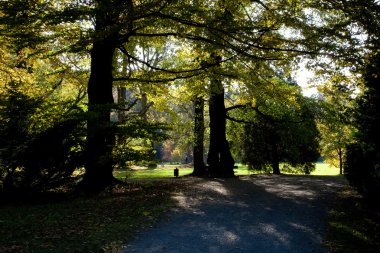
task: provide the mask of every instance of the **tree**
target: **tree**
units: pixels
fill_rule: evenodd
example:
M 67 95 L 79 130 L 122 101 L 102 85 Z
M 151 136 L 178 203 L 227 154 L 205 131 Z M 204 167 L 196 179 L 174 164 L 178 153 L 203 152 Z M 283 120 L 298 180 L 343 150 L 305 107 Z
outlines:
M 353 91 L 349 88 L 353 86 L 348 84 L 349 80 L 341 76 L 337 75 L 335 77 L 331 78 L 329 82 L 319 88 L 321 99 L 322 114 L 318 123 L 318 129 L 321 135 L 321 140 L 320 144 L 321 148 L 321 154 L 324 160 L 330 164 L 339 168 L 340 174 L 342 175 L 344 166 L 343 162 L 346 154 L 346 146 L 351 143 L 355 131 L 352 120 L 353 104 Z
M 75 169 L 83 165 L 84 131 L 84 113 L 81 107 L 84 95 L 83 91 L 78 93 L 70 91 L 73 87 L 80 88 L 70 81 L 70 74 L 65 75 L 65 83 L 63 79 L 56 81 L 57 75 L 52 73 L 49 77 L 41 74 L 50 69 L 55 62 L 51 61 L 36 61 L 31 57 L 25 61 L 25 66 L 13 67 L 12 57 L 3 57 L 4 63 L 0 68 L 0 78 L 2 82 L 0 88 L 0 136 L 1 140 L 0 147 L 0 184 L 3 191 L 10 192 L 24 192 L 31 193 L 37 191 L 48 191 L 73 182 L 72 174 Z
M 368 60 L 367 70 L 364 77 L 365 85 L 365 89 L 363 93 L 358 99 L 358 107 L 355 116 L 355 124 L 358 129 L 357 134 L 354 139 L 354 143 L 347 146 L 347 153 L 345 165 L 345 174 L 351 184 L 357 187 L 366 197 L 377 200 L 380 189 L 380 173 L 379 169 L 380 159 L 380 149 L 379 145 L 380 141 L 378 131 L 380 124 L 379 105 L 380 107 L 380 90 L 378 86 L 380 75 L 380 54 L 378 50 Z
M 345 173 L 349 181 L 368 197 L 376 198 L 380 190 L 379 176 L 377 168 L 379 163 L 378 158 L 378 139 L 374 129 L 378 128 L 379 117 L 377 111 L 378 92 L 375 83 L 378 83 L 379 65 L 379 59 L 378 55 L 379 49 L 380 5 L 378 0 L 361 1 L 355 0 L 351 1 L 336 0 L 332 1 L 323 1 L 317 5 L 311 4 L 310 6 L 322 12 L 331 19 L 326 21 L 326 26 L 330 26 L 324 35 L 323 40 L 335 41 L 335 45 L 331 47 L 329 51 L 334 62 L 330 66 L 343 68 L 344 67 L 360 77 L 356 87 L 362 93 L 356 98 L 357 104 L 357 110 L 354 114 L 354 126 L 358 131 L 353 140 L 347 147 L 347 153 L 344 166 Z
M 86 162 L 86 170 L 82 185 L 88 191 L 101 189 L 114 182 L 112 171 L 113 166 L 112 153 L 115 142 L 115 130 L 110 121 L 110 113 L 114 102 L 112 96 L 112 83 L 122 81 L 145 83 L 167 83 L 204 74 L 206 70 L 230 61 L 236 63 L 240 61 L 254 62 L 273 61 L 287 62 L 297 55 L 306 53 L 308 39 L 284 36 L 280 31 L 282 27 L 301 27 L 296 14 L 301 14 L 298 1 L 234 1 L 159 1 L 155 0 L 145 1 L 100 0 L 88 1 L 38 1 L 16 0 L 18 1 L 2 1 L 1 8 L 4 12 L 0 22 L 12 28 L 12 32 L 7 34 L 15 40 L 20 48 L 33 47 L 46 47 L 45 56 L 70 52 L 85 52 L 90 50 L 90 75 L 88 83 L 88 106 Z M 225 78 L 214 70 L 209 72 L 211 88 L 210 109 L 215 117 L 213 121 L 212 146 L 209 159 L 213 174 L 225 176 L 233 174 L 233 160 L 224 134 L 225 116 L 224 104 L 222 103 Z M 216 52 L 217 58 L 212 59 L 211 64 L 204 64 L 192 56 L 173 66 L 164 61 L 155 66 L 141 58 L 135 46 L 143 38 L 152 41 L 166 39 L 175 47 L 185 47 L 201 43 L 208 53 Z M 113 57 L 116 49 L 127 56 L 129 62 L 147 66 L 147 70 L 133 71 L 126 76 L 114 76 L 115 62 Z M 63 44 L 53 43 L 56 38 Z M 218 160 L 222 153 L 224 161 Z M 223 126 L 220 130 L 213 126 Z
M 264 89 L 265 93 L 258 93 L 259 96 L 254 97 L 254 106 L 250 105 L 242 107 L 246 112 L 244 119 L 236 111 L 232 119 L 238 121 L 237 116 L 244 125 L 241 139 L 237 144 L 240 146 L 242 162 L 247 164 L 253 169 L 267 171 L 270 165 L 274 174 L 280 174 L 280 163 L 287 163 L 294 167 L 298 167 L 305 173 L 310 173 L 314 167 L 313 163 L 317 160 L 319 155 L 318 150 L 319 149 L 318 140 L 319 134 L 317 129 L 315 120 L 317 111 L 316 108 L 316 103 L 313 99 L 302 97 L 299 86 L 292 85 L 280 80 L 272 79 L 275 91 Z

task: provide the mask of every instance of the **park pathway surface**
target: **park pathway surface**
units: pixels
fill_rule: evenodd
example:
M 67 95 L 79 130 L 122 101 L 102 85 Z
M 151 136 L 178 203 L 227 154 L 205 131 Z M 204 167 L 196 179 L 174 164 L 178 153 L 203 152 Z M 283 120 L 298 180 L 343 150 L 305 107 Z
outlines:
M 327 252 L 327 250 L 323 245 L 323 241 L 326 230 L 326 219 L 328 208 L 332 204 L 339 189 L 346 185 L 345 178 L 336 176 L 321 176 L 260 175 L 226 179 L 177 179 L 186 181 L 193 180 L 186 189 L 175 196 L 178 205 L 173 211 L 169 212 L 167 218 L 155 226 L 138 234 L 136 239 L 125 246 L 124 253 L 136 252 L 141 253 L 159 252 L 182 253 L 228 253 L 255 252 L 260 253 L 289 252 L 312 253 Z

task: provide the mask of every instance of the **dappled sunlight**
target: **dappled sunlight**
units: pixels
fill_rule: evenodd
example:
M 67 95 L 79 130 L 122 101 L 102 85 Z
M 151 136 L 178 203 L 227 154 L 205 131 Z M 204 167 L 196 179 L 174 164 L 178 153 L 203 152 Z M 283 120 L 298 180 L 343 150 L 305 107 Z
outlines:
M 314 198 L 318 194 L 312 189 L 304 185 L 300 184 L 297 185 L 286 182 L 286 178 L 283 178 L 281 176 L 269 175 L 270 176 L 265 175 L 261 176 L 260 174 L 260 180 L 255 180 L 255 178 L 246 178 L 242 180 L 249 181 L 254 181 L 255 184 L 264 188 L 268 192 L 284 198 L 292 199 L 300 197 L 309 199 L 310 200 Z M 279 180 L 273 180 L 277 177 L 281 177 Z
M 171 197 L 176 201 L 177 207 L 177 212 L 179 207 L 180 208 L 192 213 L 195 214 L 203 215 L 205 213 L 196 208 L 200 203 L 200 199 L 191 197 L 190 196 L 186 196 L 184 193 L 180 192 L 181 193 L 177 193 L 175 196 Z
M 215 223 L 207 223 L 206 227 L 208 232 L 202 236 L 203 239 L 207 241 L 216 241 L 221 245 L 235 245 L 240 242 L 240 237 L 236 232 L 229 230 L 225 227 L 218 226 L 217 227 Z
M 290 240 L 291 239 L 288 233 L 283 233 L 283 231 L 279 231 L 274 224 L 259 223 L 258 226 L 260 229 L 261 233 L 262 233 L 273 239 L 273 241 L 281 242 L 281 244 L 287 245 Z
M 177 207 L 183 209 L 192 213 L 201 215 L 205 214 L 197 208 L 202 202 L 207 201 L 221 201 L 221 197 L 226 197 L 223 202 L 229 205 L 243 206 L 247 206 L 244 202 L 231 200 L 228 198 L 231 194 L 229 190 L 221 182 L 215 181 L 205 181 L 201 181 L 196 183 L 191 191 L 185 191 L 177 193 L 172 197 L 177 202 Z
M 316 236 L 312 228 L 304 225 L 305 224 L 301 224 L 301 222 L 289 222 L 288 225 L 293 228 L 297 230 L 302 231 L 305 233 L 309 234 L 311 236 Z M 318 239 L 322 239 L 320 238 L 318 237 Z
M 230 231 L 225 231 L 223 234 L 223 236 L 219 238 L 220 242 L 220 243 L 225 244 L 225 243 L 228 244 L 234 244 L 238 242 L 240 238 L 237 234 Z
M 289 185 L 282 185 L 281 189 L 269 187 L 266 187 L 266 190 L 271 193 L 276 194 L 279 196 L 286 198 L 303 197 L 301 198 L 313 199 L 316 195 L 316 193 L 314 191 L 300 187 Z
M 220 182 L 216 181 L 208 181 L 205 185 L 205 183 L 202 184 L 202 188 L 209 191 L 212 191 L 221 195 L 225 196 L 229 196 L 230 194 L 229 190 Z
M 301 249 L 308 253 L 325 252 L 321 247 L 324 209 L 323 201 L 330 201 L 328 197 L 342 181 L 335 178 L 320 178 L 312 176 L 260 175 L 226 179 L 189 179 L 193 183 L 172 197 L 176 202 L 176 208 L 171 216 L 172 222 L 164 224 L 159 229 L 155 229 L 148 235 L 149 240 L 140 240 L 126 249 L 133 249 L 137 244 L 146 249 L 154 249 L 146 252 L 247 252 L 243 249 L 255 249 L 248 252 L 297 252 Z M 268 245 L 271 245 L 271 251 L 268 251 Z M 329 183 L 333 186 L 324 186 Z

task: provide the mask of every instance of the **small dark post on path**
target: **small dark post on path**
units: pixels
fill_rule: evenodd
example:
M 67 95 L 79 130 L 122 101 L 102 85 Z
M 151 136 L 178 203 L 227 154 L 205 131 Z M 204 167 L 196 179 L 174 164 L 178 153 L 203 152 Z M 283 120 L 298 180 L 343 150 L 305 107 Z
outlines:
M 179 172 L 178 168 L 175 168 L 174 171 L 174 176 L 177 177 L 179 176 Z

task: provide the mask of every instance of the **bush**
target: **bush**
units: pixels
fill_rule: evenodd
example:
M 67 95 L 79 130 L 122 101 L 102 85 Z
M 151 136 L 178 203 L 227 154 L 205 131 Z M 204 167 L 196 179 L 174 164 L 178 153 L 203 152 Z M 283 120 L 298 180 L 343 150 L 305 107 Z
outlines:
M 366 144 L 361 145 L 357 143 L 347 146 L 347 152 L 344 169 L 345 175 L 348 180 L 352 186 L 356 187 L 361 194 L 370 199 L 375 199 L 379 196 L 380 192 L 380 164 L 376 158 L 375 149 L 370 147 Z
M 380 126 L 380 89 L 379 85 L 380 79 L 380 52 L 377 52 L 368 58 L 366 70 L 364 75 L 365 87 L 364 92 L 357 99 L 357 109 L 355 112 L 355 124 L 358 130 L 355 140 L 355 144 L 347 146 L 347 153 L 345 165 L 345 175 L 351 184 L 358 188 L 359 192 L 368 198 L 375 199 L 380 193 L 380 173 L 379 169 L 380 165 L 380 136 L 378 133 Z
M 34 96 L 27 95 L 18 89 L 21 84 L 12 84 L 7 91 L 1 94 L 0 115 L 0 187 L 5 191 L 39 192 L 51 190 L 67 184 L 74 179 L 71 176 L 74 170 L 82 165 L 82 155 L 84 144 L 84 135 L 85 133 L 83 111 L 69 103 L 63 103 L 60 105 L 54 101 L 45 97 Z M 59 112 L 64 112 L 64 116 L 57 117 L 49 110 L 53 104 L 56 106 L 61 106 Z M 70 104 L 70 108 L 66 107 Z

